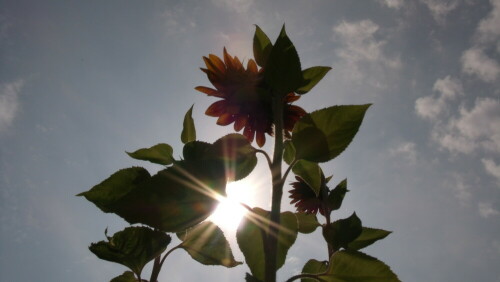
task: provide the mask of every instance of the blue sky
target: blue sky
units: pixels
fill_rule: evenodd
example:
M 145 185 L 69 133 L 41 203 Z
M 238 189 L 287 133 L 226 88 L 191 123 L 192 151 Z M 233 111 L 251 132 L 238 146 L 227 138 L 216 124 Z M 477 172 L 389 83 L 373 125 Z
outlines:
M 500 0 L 461 0 L 279 1 L 248 0 L 172 1 L 2 1 L 0 7 L 0 281 L 107 281 L 126 270 L 121 266 L 100 260 L 87 250 L 89 243 L 103 240 L 106 226 L 112 232 L 121 230 L 127 223 L 115 216 L 102 213 L 90 203 L 73 195 L 90 188 L 120 168 L 141 164 L 153 172 L 159 168 L 132 160 L 124 152 L 164 142 L 173 146 L 175 154 L 180 155 L 182 116 L 193 103 L 199 139 L 211 142 L 230 131 L 202 113 L 214 100 L 194 90 L 197 85 L 209 85 L 206 77 L 199 69 L 203 64 L 202 57 L 211 53 L 221 56 L 224 45 L 231 54 L 250 59 L 254 24 L 258 24 L 274 40 L 284 22 L 304 66 L 326 65 L 334 68 L 313 91 L 303 97 L 297 103 L 309 112 L 329 105 L 373 103 L 355 140 L 339 158 L 322 166 L 325 173 L 334 175 L 334 184 L 348 177 L 349 192 L 337 217 L 346 217 L 355 210 L 365 225 L 394 231 L 388 238 L 367 249 L 367 253 L 384 261 L 405 281 L 500 281 L 500 56 Z M 166 260 L 160 281 L 192 281 L 243 281 L 246 265 L 230 269 L 200 265 L 180 250 Z M 327 259 L 320 232 L 308 236 L 300 235 L 279 275 L 281 281 L 297 273 L 308 259 Z M 259 196 L 252 204 L 265 208 L 269 206 L 266 173 L 260 165 L 250 177 Z M 237 259 L 244 259 L 234 243 L 234 233 L 228 232 Z

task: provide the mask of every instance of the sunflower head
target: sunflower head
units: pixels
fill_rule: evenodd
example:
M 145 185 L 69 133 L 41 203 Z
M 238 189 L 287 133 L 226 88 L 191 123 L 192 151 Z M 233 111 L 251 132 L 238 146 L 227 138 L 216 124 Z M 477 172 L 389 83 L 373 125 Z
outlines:
M 266 84 L 264 80 L 264 68 L 258 68 L 256 63 L 253 59 L 249 59 L 245 68 L 242 62 L 235 56 L 230 56 L 224 47 L 223 55 L 223 59 L 211 54 L 207 57 L 203 57 L 206 67 L 201 69 L 207 76 L 214 88 L 199 86 L 195 89 L 209 96 L 213 96 L 222 99 L 209 106 L 205 113 L 209 116 L 217 117 L 217 124 L 224 126 L 234 123 L 234 130 L 238 132 L 243 129 L 243 135 L 252 143 L 254 139 L 261 148 L 265 143 L 266 139 L 265 134 L 273 136 L 273 121 L 272 100 L 270 88 Z M 294 93 L 290 93 L 283 98 L 284 110 L 284 135 L 289 138 L 294 125 L 306 113 L 302 108 L 290 104 L 301 97 Z
M 326 181 L 324 176 L 322 174 L 321 190 L 319 194 L 320 195 L 316 195 L 312 188 L 299 176 L 295 176 L 296 182 L 292 182 L 291 185 L 293 188 L 289 191 L 291 200 L 290 204 L 294 204 L 298 212 L 303 212 L 313 214 L 315 214 L 319 211 L 323 216 L 328 208 L 325 202 L 324 195 L 327 195 L 328 193 L 323 193 L 325 188 L 328 192 L 328 188 L 326 186 Z

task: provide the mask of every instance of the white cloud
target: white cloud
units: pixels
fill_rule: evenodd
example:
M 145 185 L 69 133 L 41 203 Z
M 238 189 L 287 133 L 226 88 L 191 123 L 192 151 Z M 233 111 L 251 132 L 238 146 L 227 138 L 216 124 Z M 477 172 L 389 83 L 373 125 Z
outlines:
M 478 204 L 478 208 L 479 212 L 482 217 L 487 218 L 491 216 L 499 215 L 500 213 L 498 210 L 494 209 L 491 203 L 486 203 L 482 202 Z
M 451 185 L 453 186 L 451 186 L 455 193 L 455 197 L 459 199 L 462 204 L 466 204 L 470 198 L 471 197 L 471 193 L 470 191 L 471 187 L 465 183 L 463 177 L 457 174 L 454 174 L 454 181 Z
M 448 101 L 454 100 L 458 96 L 463 94 L 463 90 L 461 82 L 459 80 L 455 79 L 450 76 L 446 76 L 445 78 L 437 80 L 434 85 L 433 90 L 439 94 L 436 97 L 432 96 L 428 96 L 422 97 L 417 99 L 415 103 L 415 109 L 418 115 L 423 118 L 434 120 L 444 113 L 448 110 Z
M 24 83 L 22 80 L 20 80 L 11 83 L 7 83 L 0 85 L 0 132 L 5 130 L 11 125 L 15 118 L 19 110 L 19 97 L 18 97 Z
M 185 12 L 183 7 L 178 6 L 178 7 L 171 8 L 164 11 L 161 16 L 164 21 L 165 26 L 167 35 L 171 35 L 184 33 L 191 29 L 196 27 L 196 23 L 195 20 L 188 17 L 188 13 Z
M 449 0 L 445 1 L 441 0 L 421 0 L 421 2 L 425 4 L 428 8 L 436 21 L 439 23 L 443 23 L 446 16 L 453 10 L 458 7 L 459 1 L 457 0 Z
M 470 111 L 463 107 L 459 110 L 459 117 L 451 118 L 445 126 L 436 124 L 433 134 L 434 139 L 443 147 L 451 151 L 455 151 L 465 153 L 470 153 L 480 148 L 487 151 L 500 153 L 500 100 L 490 98 L 476 99 L 475 105 Z
M 500 0 L 490 0 L 492 8 L 491 12 L 485 18 L 480 21 L 477 31 L 481 41 L 494 42 L 500 35 Z
M 411 162 L 411 163 L 415 163 L 417 156 L 416 148 L 416 144 L 412 142 L 405 142 L 400 144 L 396 147 L 389 150 L 390 154 L 394 156 L 398 155 L 401 156 Z
M 496 80 L 496 79 L 500 73 L 500 66 L 495 60 L 488 57 L 484 52 L 482 48 L 476 47 L 472 47 L 464 52 L 461 58 L 462 64 L 462 70 L 466 73 L 473 75 L 475 75 L 482 80 L 486 82 L 490 82 Z
M 403 0 L 378 0 L 378 2 L 390 8 L 397 9 L 401 8 L 403 6 L 404 2 Z
M 487 172 L 488 173 L 496 178 L 500 184 L 500 164 L 498 165 L 491 159 L 483 158 L 481 160 L 485 169 Z
M 347 72 L 349 77 L 359 80 L 364 77 L 360 68 L 360 64 L 367 63 L 386 68 L 396 69 L 401 67 L 401 61 L 397 58 L 391 58 L 385 55 L 383 48 L 386 44 L 386 40 L 380 40 L 375 37 L 379 30 L 379 26 L 370 20 L 363 20 L 358 22 L 348 22 L 344 21 L 338 25 L 332 28 L 334 33 L 333 40 L 341 42 L 341 48 L 336 50 L 337 56 L 343 60 L 346 65 L 345 71 Z

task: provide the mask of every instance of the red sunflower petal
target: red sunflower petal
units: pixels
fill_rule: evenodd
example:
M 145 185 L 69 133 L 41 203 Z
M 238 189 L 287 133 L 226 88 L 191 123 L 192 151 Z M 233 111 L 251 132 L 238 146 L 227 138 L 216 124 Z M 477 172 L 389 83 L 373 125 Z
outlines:
M 256 141 L 258 146 L 261 147 L 265 144 L 266 139 L 265 137 L 265 133 L 262 131 L 256 131 Z
M 255 133 L 251 126 L 249 126 L 248 123 L 243 132 L 243 134 L 247 139 L 249 142 L 253 142 L 254 138 L 254 133 Z
M 234 126 L 234 130 L 237 132 L 241 130 L 247 123 L 248 117 L 245 115 L 238 115 L 235 121 Z
M 226 67 L 224 63 L 218 56 L 211 54 L 209 54 L 209 58 L 217 69 L 222 73 L 225 73 L 226 69 Z
M 256 73 L 258 72 L 258 69 L 256 64 L 254 60 L 252 59 L 250 59 L 247 64 L 247 72 Z
M 290 93 L 289 93 L 285 96 L 284 101 L 286 103 L 291 103 L 298 100 L 299 98 L 300 100 L 300 96 L 296 95 L 292 92 Z
M 227 113 L 223 113 L 218 119 L 216 123 L 219 125 L 224 126 L 231 124 L 235 119 L 234 115 Z
M 199 91 L 208 95 L 209 96 L 213 96 L 223 98 L 224 96 L 223 94 L 218 91 L 214 89 L 202 86 L 197 86 L 196 88 L 195 86 L 195 90 Z
M 235 69 L 235 66 L 233 62 L 233 58 L 229 55 L 225 47 L 224 46 L 223 52 L 224 62 L 226 65 L 228 69 Z
M 227 102 L 226 100 L 221 100 L 214 103 L 208 107 L 205 113 L 206 115 L 214 117 L 218 117 L 223 114 L 225 113 Z

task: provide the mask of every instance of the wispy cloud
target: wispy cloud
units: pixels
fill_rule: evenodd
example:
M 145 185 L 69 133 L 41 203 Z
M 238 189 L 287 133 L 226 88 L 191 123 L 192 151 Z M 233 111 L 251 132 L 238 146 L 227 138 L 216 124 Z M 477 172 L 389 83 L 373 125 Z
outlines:
M 244 14 L 244 13 L 248 12 L 248 11 L 253 4 L 253 0 L 212 0 L 212 1 L 215 5 L 229 9 L 238 13 Z
M 177 7 L 172 7 L 163 11 L 161 18 L 163 19 L 166 30 L 166 34 L 169 35 L 181 34 L 186 32 L 196 27 L 197 25 L 195 20 L 189 16 L 189 15 L 182 6 L 175 6 Z
M 387 42 L 381 39 L 377 39 L 375 35 L 377 34 L 380 28 L 378 25 L 370 20 L 364 20 L 356 22 L 343 22 L 333 27 L 334 34 L 333 39 L 340 42 L 341 47 L 336 50 L 336 54 L 345 64 L 344 72 L 353 79 L 360 80 L 365 76 L 361 69 L 361 64 L 369 64 L 384 68 L 397 69 L 401 67 L 401 61 L 396 57 L 389 57 L 384 52 L 384 47 Z
M 500 66 L 495 60 L 491 58 L 486 55 L 483 48 L 477 47 L 472 47 L 464 52 L 461 58 L 462 64 L 462 69 L 465 73 L 477 76 L 480 79 L 486 82 L 491 82 L 497 79 L 500 73 Z
M 430 11 L 433 17 L 439 24 L 443 24 L 447 15 L 452 11 L 458 7 L 459 1 L 457 0 L 449 0 L 445 1 L 441 0 L 421 0 L 422 3 L 425 4 Z
M 390 8 L 396 9 L 400 9 L 403 6 L 404 2 L 403 0 L 377 0 L 377 2 L 381 3 L 381 4 L 386 6 Z
M 500 186 L 500 164 L 497 165 L 494 160 L 487 158 L 486 158 L 481 159 L 481 160 L 486 171 L 488 173 L 496 178 Z
M 417 113 L 420 117 L 432 120 L 436 120 L 439 116 L 447 111 L 449 106 L 447 102 L 454 100 L 459 96 L 463 95 L 463 88 L 461 82 L 457 79 L 451 77 L 451 76 L 447 76 L 443 79 L 439 79 L 434 83 L 433 89 L 438 95 L 425 96 L 417 99 L 415 103 L 415 108 Z
M 400 156 L 407 160 L 411 163 L 415 163 L 417 158 L 416 144 L 412 142 L 404 142 L 393 148 L 390 149 L 389 152 L 392 156 Z
M 24 84 L 23 80 L 19 80 L 14 82 L 2 84 L 0 86 L 0 133 L 10 127 L 19 111 L 19 94 Z
M 500 214 L 500 213 L 498 210 L 494 209 L 493 205 L 490 203 L 480 202 L 478 205 L 478 209 L 479 213 L 482 217 L 487 218 L 491 216 L 495 216 Z

